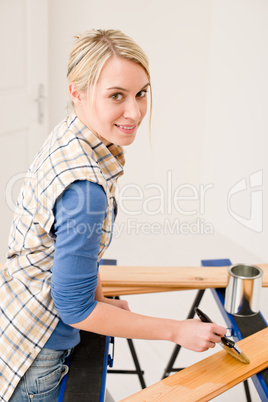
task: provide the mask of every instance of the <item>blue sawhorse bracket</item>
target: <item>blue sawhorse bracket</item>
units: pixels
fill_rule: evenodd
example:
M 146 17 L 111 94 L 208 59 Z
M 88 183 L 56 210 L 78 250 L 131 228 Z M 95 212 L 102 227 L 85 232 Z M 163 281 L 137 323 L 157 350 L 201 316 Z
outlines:
M 111 367 L 113 366 L 114 352 L 114 338 L 112 337 L 107 336 L 106 339 L 105 346 L 104 361 L 103 366 L 102 379 L 100 395 L 100 402 L 104 402 L 105 398 L 106 387 L 107 369 L 107 367 Z M 112 357 L 109 353 L 109 345 L 112 344 L 113 346 L 113 348 Z
M 238 341 L 267 327 L 267 323 L 261 313 L 259 313 L 253 316 L 245 317 L 237 317 L 227 313 L 224 307 L 225 289 L 211 289 L 213 295 L 217 304 L 228 327 L 232 328 L 232 335 L 235 341 Z M 260 397 L 261 401 L 268 401 L 268 369 L 266 369 L 251 378 L 256 389 Z M 213 260 L 201 260 L 202 266 L 228 266 L 233 265 L 229 259 L 215 259 Z M 248 401 L 250 401 L 250 395 L 246 383 L 244 383 Z

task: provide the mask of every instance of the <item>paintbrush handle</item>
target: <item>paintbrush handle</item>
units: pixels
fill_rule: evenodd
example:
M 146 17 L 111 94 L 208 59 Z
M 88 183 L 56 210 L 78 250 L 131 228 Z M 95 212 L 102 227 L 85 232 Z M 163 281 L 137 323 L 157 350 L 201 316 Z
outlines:
M 198 316 L 202 322 L 213 323 L 213 321 L 203 312 L 198 308 L 195 308 L 195 312 Z M 231 340 L 224 336 L 221 338 L 222 343 L 229 347 L 233 347 L 235 344 L 235 342 Z
M 213 321 L 203 312 L 198 308 L 196 308 L 194 309 L 196 314 L 197 314 L 199 318 L 202 322 L 213 323 Z

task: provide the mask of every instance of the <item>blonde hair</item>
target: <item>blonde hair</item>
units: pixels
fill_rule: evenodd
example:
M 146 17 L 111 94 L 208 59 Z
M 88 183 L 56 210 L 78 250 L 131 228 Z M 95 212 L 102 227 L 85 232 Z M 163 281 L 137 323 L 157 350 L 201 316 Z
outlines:
M 148 58 L 141 47 L 136 44 L 134 40 L 123 33 L 119 30 L 112 30 L 114 29 L 105 30 L 97 29 L 87 30 L 83 35 L 76 36 L 77 39 L 71 51 L 69 59 L 67 77 L 69 82 L 71 82 L 76 86 L 77 90 L 84 91 L 92 85 L 93 89 L 97 82 L 103 68 L 106 62 L 110 57 L 114 56 L 128 60 L 138 64 L 143 67 L 148 77 L 149 83 L 151 83 Z M 152 102 L 152 94 L 150 89 L 150 119 L 151 122 Z

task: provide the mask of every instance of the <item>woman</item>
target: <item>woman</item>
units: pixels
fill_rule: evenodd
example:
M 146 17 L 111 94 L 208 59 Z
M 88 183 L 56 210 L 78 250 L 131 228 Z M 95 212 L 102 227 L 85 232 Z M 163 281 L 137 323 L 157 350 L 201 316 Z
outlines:
M 52 402 L 57 400 L 61 380 L 68 370 L 64 363 L 65 359 L 79 342 L 79 329 L 112 336 L 132 338 L 169 340 L 196 351 L 203 351 L 214 346 L 226 332 L 225 328 L 214 324 L 205 324 L 198 320 L 179 321 L 149 317 L 130 312 L 126 301 L 108 299 L 103 296 L 98 270 L 99 261 L 111 240 L 112 227 L 116 214 L 115 192 L 118 178 L 123 174 L 124 156 L 122 146 L 130 145 L 134 140 L 138 129 L 147 111 L 147 99 L 150 86 L 150 76 L 147 58 L 141 48 L 131 39 L 117 30 L 91 30 L 78 37 L 71 53 L 68 68 L 69 91 L 73 106 L 74 112 L 54 129 L 29 168 L 24 185 L 19 196 L 10 235 L 8 257 L 5 269 L 1 273 L 1 310 L 0 327 L 2 332 L 0 340 L 1 362 L 1 400 L 15 402 L 35 399 Z

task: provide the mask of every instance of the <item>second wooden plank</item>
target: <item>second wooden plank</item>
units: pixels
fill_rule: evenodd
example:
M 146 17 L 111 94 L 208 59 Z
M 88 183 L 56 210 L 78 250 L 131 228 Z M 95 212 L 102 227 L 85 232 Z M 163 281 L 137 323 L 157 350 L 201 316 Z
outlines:
M 268 362 L 267 358 L 268 352 L 268 327 L 242 340 L 238 344 L 241 349 L 250 359 L 250 364 L 246 364 L 242 363 L 223 350 L 155 384 L 139 392 L 124 399 L 122 402 L 183 402 L 208 401 L 226 391 L 232 387 L 264 369 L 268 366 Z

